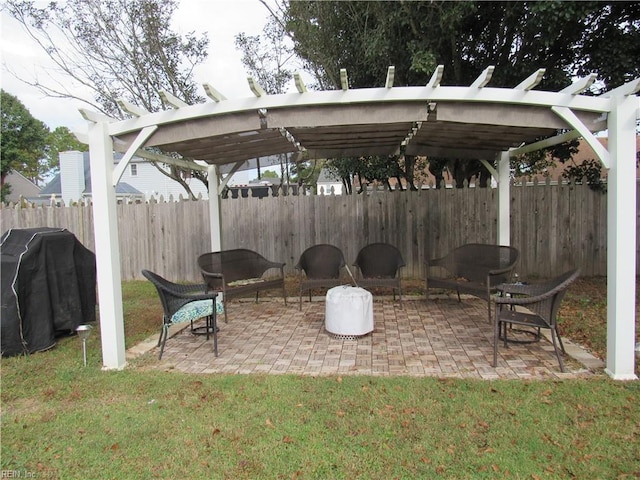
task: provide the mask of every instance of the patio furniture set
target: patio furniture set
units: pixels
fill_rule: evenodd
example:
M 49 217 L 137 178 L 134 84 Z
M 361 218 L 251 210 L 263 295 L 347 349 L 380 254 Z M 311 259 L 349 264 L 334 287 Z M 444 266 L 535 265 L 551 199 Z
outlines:
M 541 341 L 541 329 L 549 329 L 561 372 L 565 371 L 563 360 L 564 346 L 558 333 L 556 319 L 560 304 L 568 287 L 580 275 L 578 269 L 567 272 L 549 281 L 536 284 L 512 283 L 511 276 L 520 253 L 514 247 L 472 243 L 456 248 L 443 257 L 425 261 L 425 293 L 428 299 L 429 289 L 455 290 L 461 302 L 460 294 L 472 295 L 487 301 L 488 320 L 494 327 L 494 351 L 493 366 L 497 367 L 497 354 L 500 341 L 508 348 L 508 342 L 524 342 L 507 336 L 514 326 L 531 335 L 531 341 Z M 158 343 L 161 360 L 170 325 L 190 321 L 193 333 L 213 336 L 213 352 L 218 356 L 218 338 L 217 314 L 222 313 L 227 323 L 227 302 L 231 299 L 255 293 L 257 302 L 261 291 L 280 289 L 286 306 L 287 302 L 284 280 L 284 263 L 270 261 L 255 251 L 243 248 L 202 254 L 197 260 L 203 279 L 203 284 L 189 285 L 173 283 L 150 271 L 143 270 L 143 275 L 155 285 L 163 307 L 163 324 Z M 325 327 L 328 332 L 343 338 L 362 335 L 373 331 L 373 314 L 370 305 L 372 295 L 367 289 L 380 287 L 391 289 L 395 300 L 397 291 L 399 304 L 402 309 L 402 291 L 400 270 L 405 264 L 400 252 L 395 246 L 385 243 L 371 243 L 360 250 L 354 263 L 355 276 L 348 267 L 342 251 L 334 245 L 320 244 L 308 248 L 302 253 L 296 266 L 299 282 L 299 307 L 301 311 L 303 294 L 307 291 L 310 302 L 313 289 L 327 289 Z M 344 267 L 347 271 L 355 287 L 347 287 L 340 277 Z M 192 322 L 202 318 L 207 319 L 204 327 L 194 328 Z M 492 320 L 493 308 L 496 316 Z

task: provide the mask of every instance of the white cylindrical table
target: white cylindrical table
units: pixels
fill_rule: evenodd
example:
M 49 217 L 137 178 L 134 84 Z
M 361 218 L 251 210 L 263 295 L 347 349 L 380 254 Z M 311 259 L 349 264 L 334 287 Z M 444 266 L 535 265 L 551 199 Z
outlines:
M 327 291 L 326 298 L 325 330 L 337 337 L 344 338 L 359 337 L 374 331 L 373 305 L 373 298 L 371 292 L 359 287 L 346 285 L 331 288 Z

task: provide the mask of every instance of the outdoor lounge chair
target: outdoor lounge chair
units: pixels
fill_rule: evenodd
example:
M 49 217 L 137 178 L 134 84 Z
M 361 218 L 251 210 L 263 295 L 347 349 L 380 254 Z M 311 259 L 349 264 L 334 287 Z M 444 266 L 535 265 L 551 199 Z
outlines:
M 311 290 L 315 288 L 330 288 L 341 284 L 340 277 L 340 269 L 346 265 L 343 253 L 338 247 L 328 244 L 319 244 L 308 248 L 303 252 L 295 268 L 299 270 L 299 282 L 300 288 L 299 305 L 300 311 L 302 308 L 302 296 L 304 291 L 309 291 L 309 299 L 311 302 Z
M 397 290 L 401 307 L 402 305 L 402 295 L 401 280 L 399 272 L 401 267 L 405 265 L 403 258 L 399 250 L 393 245 L 386 243 L 371 243 L 360 250 L 353 265 L 357 267 L 356 278 L 358 286 L 365 288 L 374 287 L 384 287 L 392 289 L 394 301 Z
M 227 303 L 230 299 L 254 293 L 257 303 L 259 296 L 259 292 L 274 289 L 281 289 L 285 305 L 287 304 L 286 293 L 284 283 L 284 263 L 272 262 L 256 252 L 248 249 L 233 249 L 206 253 L 199 256 L 197 262 L 208 290 L 222 292 L 225 323 L 227 323 Z M 268 277 L 264 274 L 270 270 L 278 273 Z
M 218 356 L 216 312 L 215 303 L 217 292 L 206 293 L 206 284 L 178 284 L 171 282 L 148 270 L 142 270 L 142 274 L 155 286 L 163 307 L 163 322 L 158 344 L 160 348 L 159 359 L 162 357 L 170 326 L 179 323 L 192 322 L 201 318 L 206 318 L 205 330 L 208 341 L 210 332 L 213 336 L 213 349 L 215 356 Z
M 497 367 L 497 350 L 500 339 L 504 340 L 504 346 L 508 347 L 508 332 L 513 325 L 532 328 L 534 335 L 540 336 L 540 329 L 550 329 L 552 341 L 561 371 L 566 372 L 560 350 L 565 354 L 565 350 L 557 328 L 557 316 L 560 304 L 568 288 L 579 276 L 581 270 L 577 269 L 567 272 L 549 281 L 536 284 L 505 284 L 497 287 L 502 296 L 495 298 L 496 310 L 494 332 L 494 347 L 493 366 Z
M 433 259 L 426 262 L 425 283 L 425 293 L 428 299 L 428 292 L 430 288 L 438 288 L 456 290 L 459 302 L 461 293 L 472 295 L 487 301 L 488 315 L 488 320 L 491 324 L 491 298 L 498 285 L 509 281 L 513 269 L 519 257 L 519 252 L 515 247 L 489 244 L 470 243 L 457 247 L 445 256 L 437 259 Z

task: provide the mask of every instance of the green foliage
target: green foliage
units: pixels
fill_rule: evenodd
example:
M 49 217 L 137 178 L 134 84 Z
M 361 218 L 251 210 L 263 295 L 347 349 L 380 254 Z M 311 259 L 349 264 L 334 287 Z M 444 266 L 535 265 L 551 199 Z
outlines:
M 69 151 L 71 150 L 84 152 L 88 150 L 88 146 L 80 142 L 76 138 L 67 127 L 58 127 L 49 133 L 48 134 L 46 140 L 45 155 L 48 169 L 54 170 L 59 168 L 59 153 L 65 151 Z
M 602 168 L 601 163 L 593 159 L 588 159 L 577 165 L 571 165 L 567 167 L 563 173 L 563 177 L 564 177 L 575 183 L 582 183 L 584 180 L 591 189 L 602 193 L 606 193 L 606 183 L 603 182 L 602 175 Z
M 261 173 L 261 177 L 264 178 L 279 178 L 277 172 L 270 170 L 266 170 Z
M 46 170 L 46 166 L 40 161 L 44 156 L 48 129 L 44 123 L 34 118 L 18 98 L 2 90 L 0 99 L 1 105 L 1 144 L 0 149 L 2 184 L 2 201 L 6 191 L 4 185 L 4 180 L 7 174 L 14 170 L 21 173 L 27 178 L 36 181 Z

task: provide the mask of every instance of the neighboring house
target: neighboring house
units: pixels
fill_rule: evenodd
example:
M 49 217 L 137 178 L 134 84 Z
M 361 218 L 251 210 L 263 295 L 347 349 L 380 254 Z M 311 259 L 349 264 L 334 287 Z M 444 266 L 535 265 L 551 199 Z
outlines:
M 333 194 L 337 195 L 341 195 L 343 188 L 343 184 L 341 180 L 336 178 L 330 171 L 325 168 L 323 168 L 320 173 L 317 182 L 317 189 L 316 191 L 318 195 L 329 195 Z
M 19 201 L 21 197 L 30 201 L 38 197 L 42 189 L 36 185 L 17 171 L 11 171 L 5 178 L 5 184 L 10 184 L 10 192 L 6 197 L 4 201 L 8 203 L 11 202 L 15 203 Z
M 143 199 L 148 200 L 152 198 L 169 200 L 171 195 L 176 201 L 181 194 L 184 199 L 188 197 L 186 190 L 177 182 L 162 173 L 152 164 L 135 156 L 129 163 L 116 187 L 116 198 L 121 199 Z M 66 204 L 91 196 L 91 178 L 90 161 L 88 152 L 69 151 L 60 153 L 60 173 L 48 184 L 41 191 L 39 196 L 49 198 L 53 197 L 60 198 Z M 203 199 L 209 198 L 206 187 L 201 181 L 194 179 L 186 179 L 196 196 L 201 195 Z M 123 156 L 117 153 L 114 157 L 116 164 Z
M 559 162 L 542 173 L 537 175 L 538 181 L 544 182 L 548 176 L 553 180 L 557 180 L 568 166 L 579 165 L 586 160 L 597 160 L 598 158 L 593 149 L 587 142 L 581 139 L 578 146 L 578 152 L 574 155 L 572 160 L 563 164 Z M 598 137 L 597 139 L 604 147 L 608 149 L 608 137 Z M 640 135 L 636 135 L 636 155 L 640 150 Z M 602 178 L 606 178 L 608 175 L 608 170 L 603 167 L 602 170 Z M 640 180 L 640 170 L 637 165 L 636 172 L 636 178 Z

